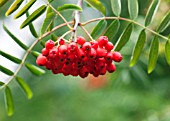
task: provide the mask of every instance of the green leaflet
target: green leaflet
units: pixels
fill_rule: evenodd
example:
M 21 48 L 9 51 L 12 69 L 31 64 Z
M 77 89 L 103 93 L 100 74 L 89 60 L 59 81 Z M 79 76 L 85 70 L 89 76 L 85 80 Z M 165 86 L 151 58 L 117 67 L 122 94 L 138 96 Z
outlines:
M 22 23 L 20 27 L 21 29 L 25 27 L 35 20 L 36 19 L 45 12 L 46 8 L 45 4 L 44 6 L 43 4 L 42 6 L 35 10 L 26 20 Z
M 157 60 L 159 51 L 159 41 L 157 36 L 156 35 L 152 41 L 152 44 L 151 45 L 149 57 L 148 68 L 148 73 L 150 74 L 154 69 L 156 65 Z
M 29 100 L 30 99 L 33 97 L 33 94 L 30 88 L 26 82 L 21 78 L 20 77 L 16 77 L 16 81 L 17 81 L 21 88 L 24 92 Z
M 0 6 L 1 8 L 4 4 L 5 6 L 5 2 L 6 3 L 10 0 L 0 0 Z
M 121 0 L 111 0 L 111 5 L 113 13 L 117 16 L 120 16 L 121 12 Z
M 31 0 L 17 13 L 14 17 L 14 19 L 17 19 L 18 18 L 27 12 L 32 5 L 37 1 L 35 0 Z
M 0 65 L 0 71 L 10 76 L 14 75 L 14 73 L 10 70 Z
M 18 9 L 24 0 L 15 0 L 14 2 L 7 11 L 5 15 L 8 16 Z
M 48 14 L 47 15 L 42 25 L 41 30 L 41 35 L 45 33 L 46 32 L 48 28 L 54 20 L 56 16 L 56 14 L 52 12 Z
M 29 27 L 30 31 L 32 35 L 36 38 L 38 38 L 38 35 L 33 24 L 31 23 L 30 22 Z M 29 16 L 29 12 L 27 10 L 26 14 L 27 18 Z
M 48 0 L 49 3 L 53 2 L 55 0 Z
M 63 6 L 59 6 L 57 9 L 57 11 L 62 12 L 60 11 L 69 10 L 73 10 L 82 11 L 82 8 L 74 4 L 64 4 Z
M 137 18 L 138 14 L 138 8 L 139 10 L 138 5 L 138 0 L 128 0 L 128 8 L 130 16 L 130 18 L 134 20 L 135 19 Z
M 26 50 L 29 48 L 24 44 L 16 37 L 9 31 L 7 27 L 3 24 L 3 28 L 6 32 L 18 45 L 25 50 Z
M 144 46 L 146 39 L 146 35 L 145 30 L 142 30 L 139 36 L 135 47 L 132 55 L 130 63 L 130 67 L 134 66 L 138 60 Z
M 28 63 L 25 64 L 25 65 L 29 71 L 33 73 L 35 75 L 39 76 L 45 73 L 45 71 L 38 67 Z
M 51 39 L 55 42 L 56 41 L 58 37 L 54 34 L 51 34 Z
M 40 53 L 36 51 L 31 51 L 31 53 L 33 56 L 37 58 L 41 53 Z
M 159 33 L 164 31 L 170 24 L 170 10 L 161 21 L 160 25 L 158 26 L 157 30 Z
M 17 64 L 20 64 L 22 61 L 19 59 L 11 55 L 0 50 L 0 55 L 1 55 L 6 58 Z
M 6 85 L 4 96 L 5 96 L 5 100 L 6 108 L 8 116 L 12 116 L 14 112 L 14 107 L 12 95 L 10 88 L 7 86 Z
M 106 31 L 104 35 L 108 37 L 110 41 L 111 40 L 112 40 L 114 36 L 115 36 L 119 29 L 120 24 L 119 20 L 114 20 L 109 26 Z
M 0 87 L 4 86 L 5 84 L 5 83 L 0 81 Z
M 98 23 L 94 28 L 91 33 L 91 36 L 95 39 L 97 39 L 102 33 L 105 29 L 107 25 L 107 22 L 104 20 L 102 20 L 99 22 Z
M 145 20 L 145 26 L 147 26 L 151 23 L 156 12 L 160 2 L 160 0 L 153 0 L 147 12 Z
M 99 11 L 105 16 L 106 14 L 106 10 L 104 5 L 98 0 L 85 0 L 86 3 L 94 8 Z
M 170 66 L 170 41 L 167 41 L 165 45 L 165 56 L 168 63 Z
M 133 24 L 131 22 L 124 31 L 122 35 L 120 37 L 115 46 L 115 51 L 120 51 L 125 44 L 127 43 L 130 38 L 133 28 Z

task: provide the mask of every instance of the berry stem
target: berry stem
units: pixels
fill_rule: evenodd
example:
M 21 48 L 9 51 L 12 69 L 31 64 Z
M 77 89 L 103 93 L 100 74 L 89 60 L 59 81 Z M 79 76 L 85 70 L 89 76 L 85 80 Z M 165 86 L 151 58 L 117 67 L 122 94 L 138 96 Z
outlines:
M 55 43 L 56 45 L 59 41 L 59 40 L 63 38 L 64 40 L 64 37 L 73 31 L 74 30 L 69 30 L 71 31 L 68 31 L 61 36 L 62 37 L 59 37 Z
M 86 29 L 84 26 L 80 26 L 88 36 L 89 37 L 91 41 L 95 41 L 90 34 Z
M 69 24 L 67 20 L 60 14 L 61 13 L 57 11 L 53 6 L 48 3 L 46 4 L 51 8 L 52 8 L 53 11 L 60 16 L 67 25 L 70 30 L 74 29 L 69 25 Z
M 145 29 L 158 36 L 166 40 L 168 40 L 168 38 L 160 34 L 155 31 L 151 30 L 150 28 L 146 27 L 143 25 L 137 22 L 130 19 L 125 18 L 121 17 L 100 17 L 102 18 L 98 18 L 92 19 L 86 22 L 80 24 L 83 26 L 84 26 L 92 22 L 98 21 L 101 20 L 115 20 L 113 19 L 121 20 L 125 21 L 130 22 L 139 26 Z
M 23 58 L 21 63 L 16 70 L 13 76 L 10 77 L 7 81 L 3 87 L 7 86 L 17 75 L 21 68 L 23 67 L 26 60 L 28 56 L 28 55 L 32 50 L 35 45 L 42 39 L 49 35 L 56 30 L 67 25 L 67 23 L 62 23 L 64 24 L 61 24 L 53 28 L 51 31 L 47 32 L 38 38 L 29 48 L 26 52 Z M 72 22 L 68 22 L 68 24 L 72 24 L 74 22 L 70 21 Z
M 75 42 L 76 40 L 76 34 L 77 28 L 79 24 L 80 20 L 80 11 L 74 11 L 74 25 L 73 29 L 72 38 L 71 40 Z M 83 0 L 78 0 L 77 6 L 82 7 Z

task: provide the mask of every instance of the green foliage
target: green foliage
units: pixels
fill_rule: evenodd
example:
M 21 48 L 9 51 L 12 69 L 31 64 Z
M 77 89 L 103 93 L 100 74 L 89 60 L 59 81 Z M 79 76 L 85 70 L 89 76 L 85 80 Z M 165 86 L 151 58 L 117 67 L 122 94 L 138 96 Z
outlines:
M 147 12 L 145 20 L 145 26 L 148 26 L 153 20 L 155 14 L 158 8 L 160 1 L 161 0 L 153 0 L 153 1 L 150 6 Z
M 120 16 L 121 12 L 121 1 L 119 0 L 111 0 L 111 5 L 113 13 L 117 16 Z
M 73 10 L 82 11 L 82 8 L 74 4 L 64 4 L 63 6 L 59 6 L 57 9 L 59 12 L 67 10 Z
M 148 73 L 150 74 L 154 69 L 156 65 L 157 60 L 159 52 L 159 40 L 157 36 L 156 35 L 152 41 L 152 45 L 151 43 L 149 58 L 148 67 Z
M 12 116 L 14 112 L 14 107 L 12 95 L 10 88 L 7 86 L 5 88 L 5 94 L 4 92 L 5 96 L 5 102 L 8 116 Z
M 165 45 L 165 53 L 166 59 L 169 65 L 170 65 L 170 41 L 167 41 Z
M 115 46 L 115 50 L 114 48 L 115 51 L 120 51 L 125 45 L 129 40 L 133 29 L 133 25 L 131 22 L 126 28 L 120 37 Z
M 21 29 L 25 27 L 31 23 L 44 13 L 46 9 L 46 7 L 47 6 L 43 5 L 42 6 L 35 10 L 26 20 L 22 23 L 20 27 Z
M 138 0 L 128 0 L 128 8 L 131 20 L 132 18 L 133 20 L 137 18 L 138 14 Z
M 0 87 L 5 85 L 6 84 L 0 81 Z
M 15 0 L 14 2 L 7 11 L 5 15 L 8 16 L 17 10 L 20 6 L 24 0 Z
M 9 0 L 0 0 L 0 7 L 1 7 L 6 4 Z
M 25 64 L 25 65 L 28 70 L 33 74 L 37 76 L 40 76 L 46 72 L 42 69 L 38 67 L 28 63 Z
M 19 85 L 26 95 L 28 99 L 31 99 L 33 96 L 33 94 L 30 88 L 26 82 L 21 78 L 20 77 L 16 77 L 16 81 L 17 81 Z
M 106 14 L 106 10 L 104 5 L 98 0 L 85 0 L 83 1 L 87 2 L 87 4 L 91 6 L 95 9 L 99 11 L 105 16 Z
M 105 29 L 107 25 L 107 21 L 103 20 L 102 20 L 99 22 L 98 23 L 94 28 L 91 33 L 91 36 L 95 39 L 96 39 L 102 34 Z
M 6 74 L 7 75 L 11 76 L 15 74 L 10 70 L 0 65 L 0 71 Z
M 146 40 L 146 36 L 145 29 L 141 31 L 136 44 L 133 52 L 132 55 L 130 63 L 130 67 L 134 66 L 138 60 L 144 46 Z

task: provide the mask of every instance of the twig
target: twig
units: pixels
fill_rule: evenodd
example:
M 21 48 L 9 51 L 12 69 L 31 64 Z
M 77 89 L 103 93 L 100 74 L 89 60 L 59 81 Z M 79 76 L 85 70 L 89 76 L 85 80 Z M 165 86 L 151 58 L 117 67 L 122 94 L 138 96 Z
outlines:
M 154 31 L 147 27 L 146 27 L 143 25 L 139 23 L 129 19 L 120 17 L 103 17 L 99 18 L 93 19 L 83 23 L 80 24 L 83 26 L 84 26 L 92 22 L 98 21 L 101 20 L 114 20 L 112 19 L 123 20 L 129 22 L 130 22 L 139 26 L 145 29 L 158 36 L 166 40 L 168 40 L 168 38 Z
M 59 40 L 63 38 L 67 35 L 73 31 L 71 30 L 69 31 L 68 31 L 65 33 L 60 37 L 59 37 L 55 43 L 55 44 L 58 43 Z
M 91 41 L 95 41 L 90 34 L 86 29 L 84 26 L 80 26 L 85 32 L 91 40 Z

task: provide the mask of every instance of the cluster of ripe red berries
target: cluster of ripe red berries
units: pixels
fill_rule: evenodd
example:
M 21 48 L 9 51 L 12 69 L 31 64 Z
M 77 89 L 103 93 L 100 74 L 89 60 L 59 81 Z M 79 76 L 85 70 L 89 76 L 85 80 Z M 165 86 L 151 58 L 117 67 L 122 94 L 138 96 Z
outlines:
M 118 52 L 114 52 L 110 51 L 114 48 L 114 45 L 110 42 L 109 42 L 107 37 L 103 36 L 99 37 L 97 41 L 86 42 L 85 38 L 84 38 L 80 36 L 78 38 L 77 36 L 77 41 L 69 44 L 66 44 L 64 40 L 60 39 L 57 46 L 55 46 L 55 44 L 52 40 L 48 40 L 45 45 L 45 48 L 42 49 L 42 54 L 37 57 L 36 63 L 40 66 L 44 66 L 49 70 L 53 70 L 51 71 L 55 74 L 62 73 L 66 76 L 68 75 L 77 76 L 79 75 L 80 77 L 84 78 L 88 76 L 88 74 L 92 74 L 96 77 L 100 75 L 104 75 L 107 71 L 110 73 L 114 72 L 116 69 L 116 67 L 112 61 L 119 62 L 122 60 L 122 55 Z

